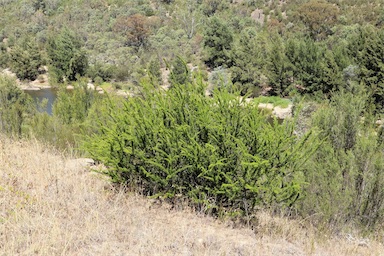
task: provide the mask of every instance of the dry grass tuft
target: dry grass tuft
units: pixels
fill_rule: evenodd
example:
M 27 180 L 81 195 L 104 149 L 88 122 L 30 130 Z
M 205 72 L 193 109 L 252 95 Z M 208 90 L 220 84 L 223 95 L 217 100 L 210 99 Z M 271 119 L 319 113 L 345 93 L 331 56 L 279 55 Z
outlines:
M 107 181 L 83 167 L 80 162 L 69 159 L 34 141 L 13 141 L 0 136 L 0 255 L 350 255 L 384 255 L 384 247 L 376 241 L 369 241 L 363 246 L 356 240 L 344 238 L 340 239 L 331 238 L 318 244 L 313 231 L 301 227 L 300 223 L 282 218 L 273 218 L 264 212 L 257 215 L 256 232 L 246 228 L 232 228 L 230 223 L 221 223 L 209 217 L 201 216 L 190 211 L 175 211 L 164 205 L 159 205 L 141 197 L 113 190 Z

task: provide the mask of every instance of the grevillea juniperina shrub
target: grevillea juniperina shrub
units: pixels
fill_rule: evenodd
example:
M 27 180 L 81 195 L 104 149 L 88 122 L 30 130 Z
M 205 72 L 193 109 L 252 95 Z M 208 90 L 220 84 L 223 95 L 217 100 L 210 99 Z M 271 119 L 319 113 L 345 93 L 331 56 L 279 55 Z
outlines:
M 171 199 L 177 197 L 187 198 L 195 207 L 215 213 L 231 212 L 248 213 L 260 207 L 270 206 L 287 207 L 293 206 L 300 197 L 305 180 L 301 167 L 318 145 L 316 136 L 310 132 L 300 137 L 294 135 L 294 120 L 284 122 L 280 125 L 277 121 L 271 122 L 254 105 L 246 103 L 244 99 L 224 91 L 215 91 L 212 98 L 204 96 L 204 83 L 197 78 L 194 83 L 175 86 L 167 92 L 157 90 L 149 85 L 144 85 L 140 96 L 130 98 L 121 102 L 111 101 L 93 134 L 89 134 L 84 140 L 84 147 L 91 157 L 105 164 L 107 169 L 104 173 L 117 183 L 124 183 L 138 189 L 146 195 Z

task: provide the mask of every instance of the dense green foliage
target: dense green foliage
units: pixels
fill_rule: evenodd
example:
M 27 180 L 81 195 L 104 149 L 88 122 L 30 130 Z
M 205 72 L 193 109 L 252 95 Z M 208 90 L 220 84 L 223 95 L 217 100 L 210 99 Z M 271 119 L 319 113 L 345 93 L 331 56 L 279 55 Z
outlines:
M 185 62 L 179 57 L 178 57 L 173 61 L 169 78 L 171 84 L 174 85 L 179 85 L 188 83 L 190 80 L 190 72 Z
M 11 78 L 0 76 L 0 131 L 12 136 L 22 136 L 23 126 L 24 126 L 29 113 L 32 111 L 33 107 L 31 99 L 26 96 L 19 88 L 15 86 L 15 81 Z
M 81 81 L 76 84 L 75 92 L 67 92 L 63 87 L 58 93 L 58 99 L 55 103 L 53 110 L 54 115 L 61 119 L 63 123 L 68 124 L 73 124 L 80 123 L 84 122 L 91 107 L 94 102 L 99 96 L 94 90 L 88 89 L 86 81 Z
M 324 141 L 319 149 L 309 163 L 307 171 L 307 178 L 310 184 L 307 191 L 307 196 L 303 203 L 303 213 L 308 216 L 312 215 L 316 222 L 333 224 L 336 229 L 347 220 L 354 222 L 369 228 L 382 225 L 384 218 L 384 188 L 384 178 L 383 174 L 384 164 L 383 159 L 382 126 L 378 130 L 375 120 L 368 110 L 365 105 L 367 94 L 354 91 L 344 91 L 335 95 L 333 99 L 316 112 L 313 119 L 313 126 L 319 128 Z M 363 113 L 366 119 L 361 119 Z M 322 214 L 317 216 L 314 214 Z
M 121 1 L 117 0 L 101 1 L 45 1 L 2 1 L 1 6 L 4 19 L 0 23 L 0 38 L 5 39 L 0 48 L 0 65 L 13 68 L 21 79 L 33 79 L 36 75 L 35 54 L 28 56 L 24 47 L 18 48 L 25 39 L 34 37 L 44 61 L 50 64 L 49 70 L 52 81 L 76 80 L 76 75 L 89 77 L 94 81 L 123 82 L 124 89 L 137 86 L 144 75 L 148 74 L 152 78 L 162 76 L 148 72 L 148 63 L 155 58 L 160 60 L 159 67 L 164 68 L 179 57 L 195 66 L 212 71 L 216 68 L 224 68 L 232 81 L 245 95 L 248 91 L 256 96 L 260 94 L 287 96 L 298 93 L 312 96 L 322 94 L 327 98 L 345 84 L 345 68 L 357 66 L 356 79 L 368 88 L 378 106 L 382 105 L 382 87 L 383 12 L 379 0 L 369 2 L 361 1 L 301 0 L 279 1 L 219 1 L 215 0 L 193 1 L 165 1 L 147 0 Z M 30 68 L 21 68 L 21 64 L 31 63 Z
M 300 19 L 304 24 L 307 28 L 312 38 L 316 40 L 320 40 L 325 38 L 332 33 L 331 29 L 335 24 L 337 20 L 338 12 L 338 7 L 326 1 L 320 0 L 312 0 L 299 6 L 298 15 Z
M 68 149 L 76 151 L 78 150 L 79 143 L 76 137 L 88 132 L 87 123 L 91 121 L 90 113 L 92 110 L 92 106 L 98 105 L 102 98 L 103 97 L 94 90 L 87 87 L 86 81 L 81 80 L 74 84 L 75 89 L 71 91 L 68 91 L 63 88 L 58 91 L 56 100 L 53 106 L 53 113 L 51 117 L 46 113 L 36 113 L 30 125 L 30 134 L 55 146 L 61 149 Z
M 170 198 L 181 196 L 189 198 L 202 209 L 210 209 L 216 212 L 228 211 L 245 213 L 264 206 L 291 207 L 300 196 L 305 179 L 301 168 L 318 144 L 311 132 L 300 138 L 293 136 L 294 122 L 285 122 L 281 125 L 276 122 L 269 123 L 254 105 L 249 104 L 230 93 L 215 91 L 213 99 L 204 96 L 204 88 L 199 80 L 193 84 L 176 85 L 165 94 L 145 88 L 141 96 L 124 101 L 122 106 L 110 104 L 109 109 L 110 116 L 108 122 L 102 124 L 100 132 L 85 139 L 85 147 L 94 159 L 102 161 L 110 168 L 106 172 L 116 183 L 126 183 L 139 189 L 145 194 Z
M 12 71 L 16 74 L 18 78 L 23 79 L 35 80 L 39 73 L 39 69 L 43 63 L 42 57 L 37 45 L 34 40 L 26 39 L 25 40 L 11 49 L 9 56 L 9 64 Z
M 74 91 L 67 91 L 63 89 L 58 92 L 57 99 L 53 105 L 54 112 L 52 116 L 48 115 L 44 110 L 47 103 L 41 102 L 38 108 L 30 96 L 18 88 L 15 80 L 5 76 L 0 76 L 0 131 L 11 136 L 24 137 L 34 137 L 51 144 L 62 150 L 76 150 L 79 144 L 75 137 L 88 132 L 87 128 L 93 117 L 89 117 L 92 110 L 92 106 L 96 105 L 101 100 L 102 96 L 93 90 L 87 88 L 87 84 L 83 81 L 76 82 Z
M 150 78 L 152 84 L 156 84 L 160 85 L 163 83 L 162 78 L 162 74 L 160 68 L 161 68 L 160 63 L 158 59 L 153 59 L 149 62 L 148 67 L 148 74 Z
M 233 36 L 227 24 L 226 25 L 223 21 L 216 17 L 212 17 L 208 22 L 204 35 L 204 49 L 206 53 L 206 63 L 208 67 L 214 67 L 225 66 L 223 67 L 231 66 L 231 50 L 233 42 Z
M 50 60 L 51 67 L 50 67 L 53 80 L 61 82 L 65 79 L 72 81 L 76 80 L 76 76 L 85 76 L 88 65 L 88 62 L 85 51 L 81 47 L 81 42 L 71 31 L 66 28 L 64 28 L 58 35 L 52 34 L 48 41 L 48 46 L 47 50 L 48 56 Z

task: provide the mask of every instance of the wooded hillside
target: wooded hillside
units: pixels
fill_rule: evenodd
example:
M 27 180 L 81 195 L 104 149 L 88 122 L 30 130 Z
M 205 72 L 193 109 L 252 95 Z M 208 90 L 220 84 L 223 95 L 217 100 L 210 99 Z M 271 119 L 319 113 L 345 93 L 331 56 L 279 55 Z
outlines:
M 49 65 L 51 83 L 62 81 L 63 77 L 69 80 L 77 80 L 76 75 L 89 77 L 97 83 L 111 82 L 118 87 L 130 88 L 138 85 L 144 78 L 163 83 L 159 68 L 168 68 L 179 73 L 178 57 L 198 68 L 203 72 L 210 71 L 206 78 L 218 79 L 225 77 L 244 93 L 263 94 L 286 96 L 296 94 L 320 94 L 328 97 L 331 92 L 344 88 L 352 81 L 362 82 L 376 102 L 381 105 L 383 85 L 383 41 L 384 9 L 380 1 L 297 0 L 285 1 L 221 1 L 217 0 L 183 1 L 138 0 L 132 1 L 105 0 L 89 1 L 48 1 L 44 0 L 24 1 L 1 1 L 0 39 L 1 43 L 0 64 L 3 68 L 10 67 L 22 79 L 35 79 L 40 65 Z

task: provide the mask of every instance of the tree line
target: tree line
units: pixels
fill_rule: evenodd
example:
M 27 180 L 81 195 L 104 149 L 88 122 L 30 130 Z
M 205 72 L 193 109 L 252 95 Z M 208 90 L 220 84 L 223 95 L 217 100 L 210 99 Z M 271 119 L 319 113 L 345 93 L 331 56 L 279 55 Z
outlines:
M 306 1 L 248 1 L 242 2 L 209 0 L 193 1 L 106 1 L 78 2 L 37 0 L 3 2 L 4 15 L 10 18 L 10 22 L 4 25 L 0 38 L 4 39 L 0 46 L 0 65 L 4 68 L 9 67 L 22 79 L 34 80 L 39 75 L 38 68 L 42 65 L 48 65 L 51 82 L 76 81 L 78 77 L 86 76 L 98 83 L 107 82 L 117 83 L 126 88 L 138 86 L 143 77 L 152 79 L 155 73 L 157 81 L 162 82 L 160 68 L 180 69 L 177 58 L 209 71 L 205 74 L 206 80 L 217 69 L 244 93 L 250 92 L 256 96 L 262 94 L 289 96 L 295 93 L 328 97 L 331 91 L 337 91 L 352 79 L 365 84 L 379 107 L 382 100 L 382 62 L 383 34 L 382 29 L 384 14 L 378 6 L 378 0 L 366 5 L 363 1 L 350 1 L 346 2 L 318 0 Z M 370 18 L 358 16 L 357 10 L 366 10 L 371 13 Z M 254 10 L 258 10 L 263 19 L 251 16 Z

